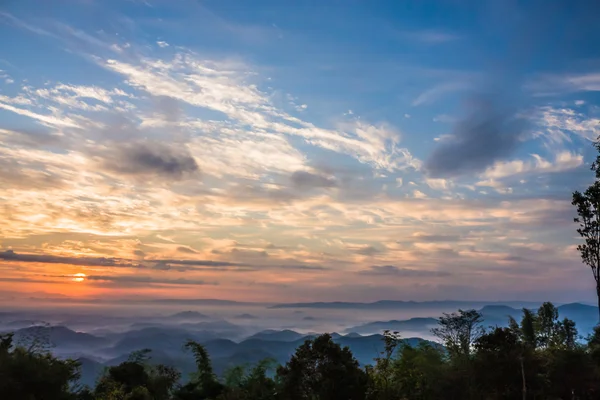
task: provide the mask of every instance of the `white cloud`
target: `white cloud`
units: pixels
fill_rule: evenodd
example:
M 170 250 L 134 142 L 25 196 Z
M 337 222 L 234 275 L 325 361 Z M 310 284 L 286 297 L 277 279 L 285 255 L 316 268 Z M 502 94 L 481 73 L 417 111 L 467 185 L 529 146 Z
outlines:
M 163 41 L 158 41 L 156 42 L 159 47 L 164 48 L 169 47 L 169 44 L 167 42 Z
M 64 127 L 79 128 L 79 126 L 73 119 L 66 117 L 62 117 L 38 114 L 28 110 L 20 108 L 14 107 L 8 104 L 0 103 L 0 108 L 24 116 L 34 119 L 40 122 L 45 125 Z
M 568 108 L 556 108 L 548 106 L 540 108 L 537 120 L 539 125 L 544 131 L 535 134 L 555 143 L 561 143 L 565 141 L 570 141 L 569 135 L 573 134 L 591 141 L 596 141 L 600 133 L 600 119 L 592 117 Z
M 372 125 L 362 121 L 342 122 L 338 125 L 338 129 L 325 129 L 291 115 L 274 107 L 271 103 L 268 95 L 260 91 L 256 85 L 246 82 L 253 74 L 242 64 L 231 64 L 213 61 L 201 60 L 190 54 L 178 54 L 169 63 L 161 60 L 144 59 L 137 65 L 111 60 L 101 63 L 104 67 L 126 76 L 129 85 L 158 96 L 168 96 L 200 108 L 204 108 L 220 112 L 231 122 L 239 126 L 267 133 L 302 137 L 309 144 L 336 152 L 347 154 L 362 162 L 381 169 L 394 170 L 410 167 L 417 168 L 420 164 L 407 149 L 398 147 L 400 135 L 397 130 L 386 124 Z
M 413 197 L 417 199 L 423 199 L 427 198 L 427 195 L 424 193 L 418 190 L 414 190 L 413 193 Z
M 559 92 L 577 92 L 600 91 L 600 72 L 593 72 L 574 74 L 555 75 L 550 74 L 541 76 L 526 85 L 527 88 L 541 95 L 552 94 Z
M 451 181 L 446 179 L 443 179 L 425 178 L 425 183 L 432 189 L 441 191 L 450 189 L 453 185 Z
M 532 154 L 532 160 L 527 161 L 519 160 L 497 162 L 480 175 L 485 181 L 477 183 L 480 186 L 491 186 L 490 181 L 526 174 L 549 173 L 562 172 L 577 168 L 583 164 L 583 156 L 566 150 L 558 153 L 555 156 L 554 162 L 549 161 L 536 154 Z

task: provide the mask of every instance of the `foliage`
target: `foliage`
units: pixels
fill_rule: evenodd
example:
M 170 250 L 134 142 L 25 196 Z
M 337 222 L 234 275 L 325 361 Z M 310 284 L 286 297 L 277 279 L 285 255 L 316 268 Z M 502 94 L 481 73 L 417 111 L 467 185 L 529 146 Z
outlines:
M 280 381 L 280 389 L 279 398 L 287 400 L 359 400 L 364 399 L 367 386 L 367 375 L 359 366 L 348 347 L 342 348 L 332 340 L 331 335 L 325 334 L 312 340 L 308 340 L 298 348 L 296 352 L 286 364 L 277 370 L 277 376 Z
M 31 399 L 60 400 L 74 399 L 75 395 L 71 390 L 71 386 L 79 377 L 78 370 L 79 364 L 73 360 L 59 360 L 48 352 L 39 350 L 37 346 L 32 346 L 28 348 L 13 345 L 13 334 L 0 335 L 0 397 L 7 399 L 20 399 L 27 400 Z
M 361 367 L 348 348 L 342 348 L 327 334 L 306 341 L 298 347 L 287 363 L 277 368 L 274 360 L 264 360 L 253 366 L 242 365 L 230 368 L 220 380 L 214 372 L 206 347 L 190 340 L 184 346 L 194 358 L 197 367 L 187 383 L 181 385 L 181 374 L 171 366 L 152 364 L 150 350 L 135 351 L 125 362 L 106 369 L 93 388 L 77 388 L 74 384 L 78 376 L 78 363 L 73 360 L 58 360 L 41 346 L 14 346 L 11 335 L 0 336 L 0 393 L 2 399 L 47 400 L 348 400 L 436 400 L 565 399 L 590 400 L 600 398 L 600 325 L 583 343 L 578 336 L 575 323 L 568 319 L 560 320 L 553 304 L 545 303 L 537 310 L 524 309 L 520 321 L 510 317 L 507 327 L 482 328 L 482 316 L 472 310 L 443 315 L 433 332 L 445 343 L 446 347 L 425 341 L 415 346 L 408 345 L 397 332 L 386 331 L 383 336 L 382 349 L 375 358 L 372 366 Z
M 591 169 L 595 174 L 595 181 L 582 193 L 578 191 L 573 192 L 572 199 L 572 205 L 576 206 L 578 217 L 573 220 L 580 225 L 576 232 L 584 239 L 584 243 L 577 246 L 581 256 L 582 262 L 591 268 L 596 285 L 596 290 L 598 299 L 599 311 L 600 313 L 600 139 L 593 144 L 598 152 L 596 160 L 591 164 Z
M 483 320 L 482 315 L 475 310 L 468 310 L 464 311 L 459 309 L 457 313 L 448 314 L 444 312 L 444 316 L 439 319 L 439 326 L 433 329 L 432 333 L 442 341 L 446 347 L 451 357 L 456 357 L 463 356 L 468 357 L 473 343 L 483 332 L 481 324 Z

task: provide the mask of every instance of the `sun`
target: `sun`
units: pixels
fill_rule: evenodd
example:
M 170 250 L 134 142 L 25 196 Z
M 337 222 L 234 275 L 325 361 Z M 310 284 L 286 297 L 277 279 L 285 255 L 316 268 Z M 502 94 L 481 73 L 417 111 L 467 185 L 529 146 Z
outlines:
M 81 282 L 85 280 L 86 274 L 82 273 L 77 273 L 72 275 L 72 281 L 77 282 Z

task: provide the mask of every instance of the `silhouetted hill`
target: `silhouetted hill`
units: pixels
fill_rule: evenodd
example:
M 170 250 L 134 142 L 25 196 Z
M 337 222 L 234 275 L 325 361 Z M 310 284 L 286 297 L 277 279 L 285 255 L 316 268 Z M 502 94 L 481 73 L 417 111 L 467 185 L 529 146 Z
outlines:
M 206 315 L 199 312 L 193 311 L 184 311 L 165 317 L 171 320 L 192 320 L 209 319 L 210 317 Z
M 99 362 L 90 359 L 85 357 L 77 358 L 80 363 L 80 373 L 81 373 L 79 381 L 81 384 L 91 386 L 89 387 L 94 387 L 97 380 L 99 378 L 106 367 L 105 365 Z
M 284 341 L 288 342 L 295 341 L 302 338 L 307 336 L 291 330 L 284 330 L 280 331 L 274 330 L 265 330 L 252 335 L 247 339 L 254 339 L 276 341 Z
M 438 322 L 436 318 L 413 318 L 406 320 L 377 321 L 352 327 L 346 329 L 345 332 L 353 332 L 361 334 L 366 334 L 381 333 L 385 330 L 397 331 L 401 332 L 405 331 L 418 332 L 428 332 L 432 327 L 436 326 Z
M 351 332 L 344 335 L 347 337 L 353 338 L 362 337 L 362 335 L 356 332 Z
M 150 363 L 170 365 L 176 367 L 184 373 L 184 380 L 196 369 L 192 354 L 185 352 L 182 345 L 189 339 L 194 339 L 204 345 L 210 355 L 215 372 L 220 375 L 229 367 L 242 364 L 253 365 L 266 358 L 271 358 L 280 363 L 286 363 L 295 352 L 297 348 L 314 335 L 304 335 L 290 330 L 278 331 L 260 331 L 258 337 L 252 337 L 237 343 L 231 340 L 213 338 L 206 340 L 189 336 L 189 332 L 177 330 L 166 330 L 159 328 L 149 328 L 138 331 L 124 332 L 114 346 L 99 350 L 98 353 L 106 357 L 114 356 L 102 364 L 87 357 L 82 358 L 82 382 L 91 385 L 105 366 L 116 365 L 127 360 L 132 352 L 148 348 L 152 350 L 150 354 Z M 342 346 L 348 346 L 358 361 L 362 364 L 372 364 L 374 359 L 383 349 L 382 335 L 356 336 L 343 336 L 333 333 L 334 341 Z M 416 338 L 404 339 L 408 344 L 417 345 L 424 339 Z
M 235 316 L 234 318 L 239 319 L 252 320 L 259 319 L 259 317 L 251 314 L 245 313 L 244 314 L 240 314 Z
M 53 347 L 63 352 L 67 351 L 88 350 L 97 348 L 107 343 L 106 338 L 98 337 L 86 333 L 76 332 L 63 326 L 35 326 L 21 329 L 15 331 L 15 343 L 26 342 L 36 339 L 43 342 L 47 341 Z
M 417 310 L 422 309 L 447 309 L 456 310 L 460 308 L 464 309 L 473 308 L 480 308 L 489 305 L 498 304 L 519 307 L 537 307 L 541 304 L 538 302 L 520 302 L 516 301 L 506 302 L 466 301 L 455 301 L 451 300 L 445 301 L 426 301 L 422 302 L 408 301 L 382 300 L 375 302 L 368 303 L 358 302 L 318 302 L 296 303 L 286 303 L 276 304 L 269 307 L 274 309 L 287 308 L 303 308 L 326 309 L 354 309 L 358 310 L 405 309 Z

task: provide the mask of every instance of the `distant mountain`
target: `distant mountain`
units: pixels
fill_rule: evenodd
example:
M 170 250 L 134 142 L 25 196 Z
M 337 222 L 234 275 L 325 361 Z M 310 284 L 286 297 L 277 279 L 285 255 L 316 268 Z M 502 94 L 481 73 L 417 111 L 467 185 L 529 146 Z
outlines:
M 24 342 L 29 342 L 33 339 L 41 340 L 42 342 L 47 340 L 51 346 L 53 346 L 56 352 L 72 352 L 81 349 L 86 350 L 90 350 L 101 347 L 107 343 L 107 339 L 80 332 L 76 332 L 63 326 L 35 326 L 17 330 L 14 337 L 15 343 Z
M 155 364 L 159 363 L 176 367 L 182 372 L 183 380 L 187 380 L 196 367 L 194 362 L 193 355 L 184 351 L 183 345 L 188 338 L 187 333 L 179 330 L 168 331 L 157 328 L 148 328 L 143 330 L 124 333 L 122 338 L 113 346 L 96 352 L 110 358 L 103 362 L 99 362 L 90 357 L 83 356 L 79 358 L 82 364 L 82 370 L 81 383 L 90 385 L 94 383 L 105 367 L 115 365 L 127 360 L 132 352 L 146 348 L 152 349 L 150 363 Z M 289 331 L 268 331 L 260 332 L 262 336 L 247 339 L 237 343 L 231 340 L 214 338 L 206 340 L 197 337 L 192 338 L 204 345 L 210 356 L 216 373 L 221 376 L 227 368 L 236 365 L 253 365 L 266 358 L 272 358 L 278 363 L 282 364 L 288 361 L 291 356 L 303 342 L 313 334 L 305 336 L 297 332 Z M 372 364 L 374 359 L 384 347 L 381 334 L 362 336 L 355 334 L 343 336 L 333 332 L 334 341 L 343 347 L 348 346 L 356 358 L 362 365 Z M 410 338 L 404 342 L 417 346 L 424 339 Z M 298 339 L 288 341 L 282 340 L 267 340 L 268 337 L 278 339 L 290 339 L 294 336 Z
M 243 313 L 245 314 L 240 314 L 235 316 L 234 318 L 239 319 L 252 320 L 259 319 L 259 317 L 251 314 Z
M 361 337 L 363 336 L 356 332 L 352 332 L 348 333 L 344 336 L 351 338 L 356 338 Z
M 568 304 L 565 304 L 557 307 L 560 315 L 575 320 L 579 319 L 583 319 L 594 320 L 594 323 L 598 318 L 598 307 L 579 303 L 572 303 Z
M 489 305 L 497 304 L 504 305 L 509 305 L 517 307 L 536 307 L 541 304 L 537 302 L 505 302 L 465 301 L 426 301 L 422 302 L 408 301 L 383 300 L 369 303 L 357 302 L 319 302 L 297 303 L 286 303 L 276 304 L 269 307 L 274 309 L 287 308 L 303 308 L 326 309 L 355 309 L 359 310 L 380 309 L 450 309 L 455 310 L 469 308 L 480 308 Z
M 206 315 L 199 312 L 193 311 L 184 311 L 165 317 L 171 320 L 192 320 L 209 319 L 210 317 Z
M 304 338 L 306 335 L 290 330 L 284 330 L 280 331 L 276 330 L 265 330 L 252 335 L 247 339 L 253 339 L 273 341 L 277 341 L 292 342 Z
M 566 317 L 576 322 L 576 326 L 580 334 L 586 335 L 592 333 L 599 320 L 598 307 L 577 303 L 573 303 L 569 304 L 565 304 L 558 307 L 559 316 L 561 319 Z
M 31 320 L 25 319 L 27 320 L 17 320 L 11 321 L 4 323 L 0 323 L 0 327 L 1 325 L 7 329 L 20 329 L 29 327 L 34 326 L 38 326 L 43 325 L 46 323 L 44 321 L 36 320 Z
M 222 306 L 251 305 L 263 305 L 263 303 L 241 302 L 234 301 L 230 300 L 212 299 L 156 299 L 148 301 L 151 303 L 167 304 L 190 305 Z
M 79 383 L 86 385 L 90 387 L 94 387 L 97 380 L 101 375 L 105 368 L 103 364 L 85 357 L 77 358 L 80 363 L 80 376 Z
M 436 326 L 439 321 L 435 318 L 430 318 L 427 317 L 423 318 L 413 318 L 406 320 L 376 321 L 348 328 L 344 331 L 349 333 L 351 332 L 361 334 L 366 334 L 381 333 L 385 330 L 397 331 L 401 332 L 405 331 L 416 332 L 429 332 L 431 328 Z
M 517 309 L 504 305 L 486 305 L 478 311 L 484 315 L 505 316 L 523 313 L 521 309 Z

